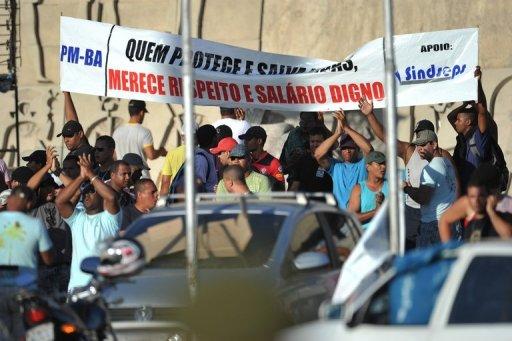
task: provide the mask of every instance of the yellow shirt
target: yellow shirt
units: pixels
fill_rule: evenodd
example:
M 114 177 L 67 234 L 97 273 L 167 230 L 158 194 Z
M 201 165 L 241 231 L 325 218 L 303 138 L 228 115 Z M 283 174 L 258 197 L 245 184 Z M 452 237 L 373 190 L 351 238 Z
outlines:
M 162 175 L 171 177 L 171 182 L 183 164 L 185 160 L 185 145 L 181 145 L 176 148 L 169 151 L 166 156 L 162 170 Z
M 247 186 L 252 193 L 262 193 L 271 192 L 271 187 L 270 182 L 268 177 L 254 171 L 251 171 L 250 175 L 245 178 Z M 224 183 L 223 178 L 218 184 L 216 192 L 218 194 L 224 194 L 228 193 Z

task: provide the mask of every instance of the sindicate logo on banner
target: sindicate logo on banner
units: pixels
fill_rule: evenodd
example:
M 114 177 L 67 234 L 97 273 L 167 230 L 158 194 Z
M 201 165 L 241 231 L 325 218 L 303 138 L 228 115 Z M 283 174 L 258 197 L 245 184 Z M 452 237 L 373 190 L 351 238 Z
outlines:
M 385 107 L 383 40 L 379 38 L 366 44 L 341 62 L 265 53 L 193 38 L 194 98 L 195 104 L 234 107 L 251 107 L 267 109 L 298 111 L 312 110 L 356 109 L 358 100 L 363 96 L 374 100 L 375 107 Z M 135 29 L 61 16 L 61 90 L 87 94 L 181 104 L 183 94 L 181 69 L 183 61 L 183 53 L 180 36 L 152 31 Z M 478 46 L 478 29 L 455 30 L 395 36 L 397 102 L 399 106 L 404 106 L 477 99 L 476 81 L 473 77 L 473 70 L 477 64 Z

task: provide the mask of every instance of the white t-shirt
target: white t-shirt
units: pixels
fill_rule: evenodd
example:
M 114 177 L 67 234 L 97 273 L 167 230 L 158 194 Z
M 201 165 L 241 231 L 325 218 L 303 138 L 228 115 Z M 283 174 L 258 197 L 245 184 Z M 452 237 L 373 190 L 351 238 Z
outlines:
M 144 161 L 145 165 L 147 165 L 147 159 L 143 149 L 154 144 L 152 134 L 150 130 L 137 123 L 129 123 L 120 127 L 115 130 L 112 137 L 114 138 L 116 146 L 116 154 L 118 160 L 122 159 L 125 154 L 130 153 L 134 153 L 140 156 Z M 149 172 L 143 169 L 142 174 L 143 177 L 149 178 Z
M 423 168 L 428 164 L 427 160 L 421 158 L 418 152 L 416 147 L 408 162 L 405 166 L 406 176 L 405 175 L 406 180 L 410 182 L 413 187 L 419 187 L 420 183 L 420 179 Z M 407 206 L 417 209 L 420 209 L 420 205 L 412 199 L 409 195 L 405 194 L 405 202 Z
M 245 134 L 246 131 L 251 127 L 250 123 L 245 120 L 238 120 L 230 118 L 223 118 L 213 123 L 213 126 L 216 128 L 221 125 L 225 125 L 230 127 L 232 131 L 233 135 L 233 138 L 239 143 L 242 141 L 239 139 L 239 135 Z
M 455 171 L 450 161 L 442 157 L 434 157 L 428 165 L 423 168 L 421 175 L 420 184 L 434 188 L 433 194 L 429 203 L 425 205 L 421 205 L 421 222 L 427 223 L 438 220 L 443 213 L 451 206 L 456 199 L 456 182 Z

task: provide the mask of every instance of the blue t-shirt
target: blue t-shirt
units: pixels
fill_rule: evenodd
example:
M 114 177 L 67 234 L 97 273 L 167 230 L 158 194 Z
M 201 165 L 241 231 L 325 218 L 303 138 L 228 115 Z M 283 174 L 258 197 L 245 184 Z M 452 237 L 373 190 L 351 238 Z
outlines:
M 37 258 L 38 252 L 44 252 L 49 250 L 53 246 L 41 219 L 37 219 L 20 212 L 12 212 L 0 212 L 0 265 L 14 265 L 27 267 L 37 269 Z
M 366 181 L 360 181 L 359 184 L 361 188 L 360 201 L 360 212 L 365 213 L 374 210 L 376 207 L 375 196 L 377 192 L 375 192 L 368 188 Z M 389 195 L 388 184 L 387 180 L 384 180 L 381 191 L 386 199 Z M 371 219 L 362 224 L 362 228 L 365 229 L 370 225 Z
M 428 186 L 434 189 L 432 196 L 428 204 L 421 205 L 421 222 L 426 223 L 438 221 L 441 216 L 453 203 L 456 199 L 456 181 L 455 172 L 451 162 L 447 159 L 442 157 L 434 157 L 428 165 L 423 168 L 420 180 L 420 185 Z
M 214 156 L 201 148 L 197 148 L 195 156 L 195 167 L 196 177 L 198 178 L 203 182 L 205 191 L 213 193 L 218 182 L 217 175 L 217 171 L 215 165 L 215 161 Z
M 338 202 L 340 208 L 346 209 L 352 190 L 356 183 L 367 179 L 367 174 L 365 161 L 364 158 L 354 163 L 345 162 L 341 162 L 331 158 L 331 163 L 328 172 L 330 174 L 333 181 L 333 192 Z
M 77 205 L 73 213 L 70 217 L 64 219 L 70 228 L 72 236 L 72 257 L 70 275 L 70 279 L 68 287 L 68 291 L 76 287 L 87 285 L 91 278 L 91 275 L 85 273 L 80 270 L 80 265 L 83 259 L 88 257 L 100 255 L 97 248 L 99 242 L 111 237 L 115 236 L 121 224 L 121 211 L 114 215 L 110 214 L 107 210 L 97 214 L 91 215 L 87 214 L 82 205 Z

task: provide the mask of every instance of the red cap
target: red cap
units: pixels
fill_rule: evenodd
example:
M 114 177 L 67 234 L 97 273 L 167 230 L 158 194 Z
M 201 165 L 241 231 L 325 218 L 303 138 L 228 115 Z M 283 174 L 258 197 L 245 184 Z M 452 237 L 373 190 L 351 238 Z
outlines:
M 216 155 L 222 152 L 230 151 L 238 144 L 236 140 L 231 137 L 228 137 L 221 139 L 218 143 L 217 147 L 213 148 L 210 148 L 210 153 Z

